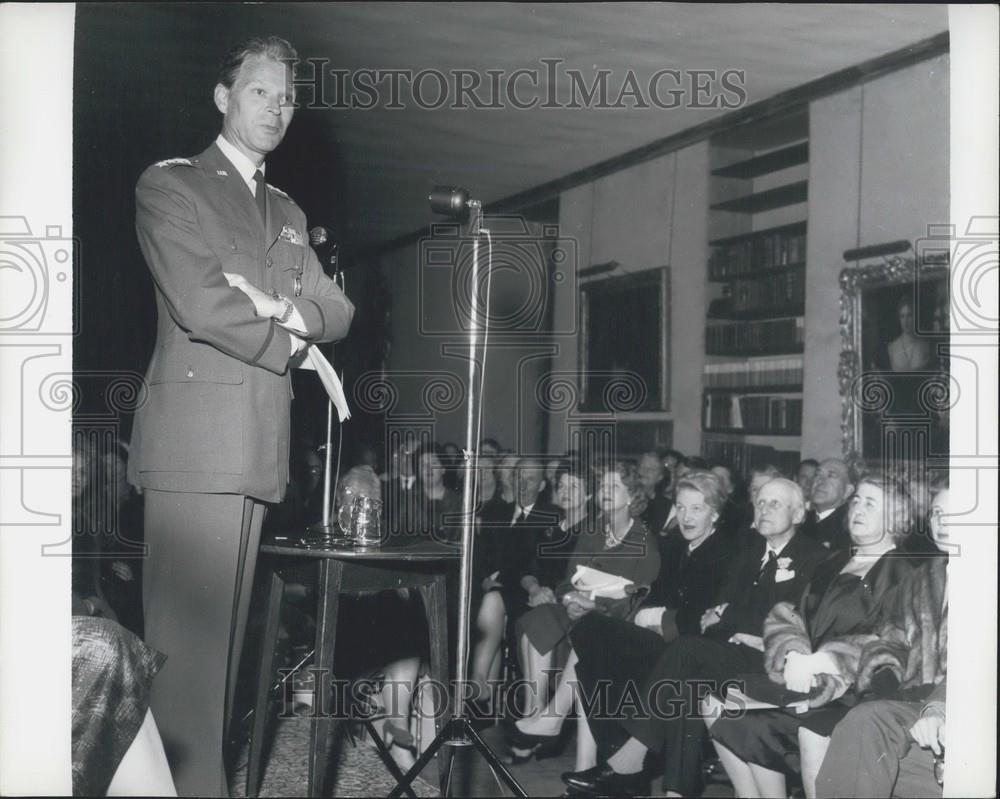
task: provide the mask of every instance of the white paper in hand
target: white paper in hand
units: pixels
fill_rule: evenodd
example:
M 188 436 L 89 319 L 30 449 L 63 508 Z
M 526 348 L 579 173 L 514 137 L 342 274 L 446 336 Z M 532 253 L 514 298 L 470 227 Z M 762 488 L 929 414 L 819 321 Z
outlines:
M 591 600 L 600 597 L 615 599 L 621 599 L 627 596 L 626 587 L 633 585 L 632 581 L 628 580 L 623 577 L 582 565 L 578 565 L 571 581 L 575 589 L 588 595 Z
M 315 345 L 309 345 L 306 349 L 305 357 L 299 368 L 312 369 L 316 371 L 330 399 L 336 408 L 339 420 L 342 422 L 351 417 L 342 384 L 332 365 Z

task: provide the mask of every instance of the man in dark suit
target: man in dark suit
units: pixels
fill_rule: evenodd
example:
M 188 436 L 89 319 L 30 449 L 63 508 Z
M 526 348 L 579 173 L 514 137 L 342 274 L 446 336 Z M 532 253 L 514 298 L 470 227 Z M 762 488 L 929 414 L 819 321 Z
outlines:
M 544 544 L 559 545 L 562 532 L 558 529 L 559 513 L 557 507 L 538 501 L 545 484 L 543 463 L 535 458 L 525 457 L 517 460 L 512 469 L 515 502 L 492 502 L 485 506 L 477 531 L 474 553 L 474 605 L 472 612 L 476 614 L 479 639 L 473 648 L 471 660 L 471 679 L 483 689 L 496 680 L 500 664 L 499 652 L 503 637 L 513 640 L 513 626 L 516 620 L 536 604 L 555 601 L 554 586 L 563 576 L 551 574 L 553 564 L 563 560 L 540 557 Z
M 213 96 L 223 118 L 221 135 L 200 156 L 165 160 L 145 170 L 137 185 L 136 233 L 155 285 L 158 317 L 157 343 L 147 374 L 148 398 L 135 417 L 129 478 L 145 492 L 145 535 L 150 554 L 143 574 L 147 642 L 169 656 L 152 687 L 152 704 L 181 795 L 229 795 L 222 756 L 243 639 L 265 502 L 281 501 L 289 479 L 290 358 L 310 342 L 336 341 L 347 334 L 354 307 L 326 275 L 308 244 L 305 215 L 286 194 L 263 181 L 264 159 L 281 141 L 294 113 L 291 64 L 297 54 L 285 40 L 274 37 L 250 40 L 227 54 Z
M 811 494 L 811 507 L 802 526 L 802 533 L 831 550 L 845 550 L 850 547 L 851 541 L 846 521 L 848 509 L 848 500 L 854 491 L 848 468 L 842 459 L 830 458 L 821 462 L 814 477 Z
M 550 601 L 555 600 L 551 589 L 564 575 L 548 575 L 545 569 L 545 562 L 539 558 L 539 546 L 551 540 L 559 520 L 559 511 L 555 506 L 540 502 L 539 497 L 545 487 L 544 468 L 540 460 L 532 458 L 520 458 L 514 470 L 515 503 L 496 505 L 482 521 L 486 567 L 498 573 L 493 581 L 499 585 L 504 598 L 508 619 L 512 622 L 532 604 L 545 597 L 544 592 L 551 594 Z
M 383 491 L 386 522 L 390 532 L 394 536 L 410 534 L 415 530 L 416 509 L 419 505 L 414 496 L 417 492 L 415 454 L 418 449 L 418 442 L 413 432 L 407 432 L 402 439 L 396 451 L 392 453 Z
M 697 701 L 706 689 L 717 690 L 724 682 L 743 674 L 764 674 L 762 633 L 765 617 L 777 601 L 797 602 L 817 565 L 830 554 L 817 543 L 795 532 L 805 515 L 804 498 L 798 484 L 783 478 L 772 478 L 759 489 L 755 505 L 755 525 L 759 539 L 738 551 L 716 605 L 706 611 L 701 620 L 702 635 L 683 635 L 667 647 L 637 692 L 641 710 L 619 722 L 630 736 L 606 762 L 586 771 L 566 773 L 562 778 L 572 789 L 598 795 L 645 795 L 651 777 L 642 768 L 647 751 L 665 754 L 664 789 L 682 796 L 700 796 L 702 738 L 705 730 Z M 578 673 L 585 696 L 597 685 L 583 667 L 585 659 L 581 653 Z
M 661 532 L 670 514 L 672 507 L 672 501 L 664 494 L 665 482 L 665 469 L 662 460 L 655 451 L 643 453 L 638 464 L 639 478 L 648 500 L 646 508 L 641 517 L 646 524 L 649 530 L 655 534 Z

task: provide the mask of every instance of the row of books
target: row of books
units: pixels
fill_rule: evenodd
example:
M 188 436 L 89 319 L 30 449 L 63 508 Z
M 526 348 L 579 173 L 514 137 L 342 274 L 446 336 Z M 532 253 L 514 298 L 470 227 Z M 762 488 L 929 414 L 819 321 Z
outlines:
M 737 472 L 748 476 L 751 470 L 769 464 L 773 464 L 785 475 L 795 475 L 800 458 L 800 452 L 776 450 L 774 447 L 717 439 L 707 436 L 703 438 L 702 452 L 703 456 L 710 461 L 721 461 L 732 465 Z
M 703 385 L 708 388 L 736 388 L 774 386 L 801 385 L 803 381 L 803 356 L 793 356 L 780 358 L 753 358 L 740 362 L 706 364 L 704 368 Z
M 790 352 L 801 348 L 804 342 L 804 318 L 800 316 L 780 319 L 745 322 L 737 322 L 711 325 L 706 328 L 706 353 L 710 355 L 746 354 L 778 352 Z
M 805 299 L 805 277 L 804 268 L 798 268 L 770 276 L 766 279 L 746 280 L 736 280 L 727 285 L 722 297 L 728 299 L 732 309 L 736 311 L 752 310 L 776 307 L 785 307 L 803 304 Z
M 791 397 L 764 395 L 722 395 L 706 392 L 704 396 L 703 429 L 754 431 L 760 433 L 800 434 L 802 417 L 802 397 Z
M 777 269 L 794 264 L 804 263 L 806 256 L 806 234 L 803 230 L 766 233 L 729 244 L 715 246 L 710 256 L 709 267 L 710 279 L 721 280 L 749 273 Z

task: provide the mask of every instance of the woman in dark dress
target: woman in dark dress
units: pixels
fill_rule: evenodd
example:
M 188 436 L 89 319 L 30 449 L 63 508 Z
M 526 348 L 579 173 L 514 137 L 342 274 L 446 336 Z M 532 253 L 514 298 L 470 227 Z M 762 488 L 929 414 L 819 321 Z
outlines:
M 659 551 L 641 518 L 648 498 L 640 482 L 636 465 L 630 461 L 618 461 L 601 476 L 598 504 L 602 512 L 595 530 L 581 532 L 577 537 L 574 555 L 570 563 L 573 573 L 577 564 L 620 576 L 632 583 L 633 590 L 650 586 L 660 569 Z M 525 616 L 521 628 L 530 647 L 537 653 L 546 654 L 583 618 L 593 616 L 626 618 L 634 605 L 632 592 L 620 598 L 591 597 L 576 589 L 569 578 L 557 587 L 558 602 L 541 605 Z M 571 652 L 555 694 L 546 707 L 532 718 L 516 722 L 510 729 L 508 743 L 515 757 L 543 756 L 554 748 L 562 723 L 572 710 L 575 700 L 577 654 Z
M 614 707 L 621 703 L 626 685 L 636 682 L 653 667 L 665 646 L 680 635 L 701 633 L 701 617 L 714 602 L 728 574 L 734 550 L 733 540 L 717 526 L 727 498 L 718 476 L 708 472 L 691 472 L 675 484 L 676 508 L 679 533 L 659 539 L 661 567 L 643 608 L 638 611 L 633 623 L 593 614 L 582 620 L 573 630 L 572 638 L 585 662 L 581 670 L 600 677 L 609 687 L 607 706 Z M 594 717 L 589 724 L 598 748 L 603 753 L 610 752 L 621 735 L 615 723 Z M 578 763 L 578 771 L 594 763 Z
M 458 491 L 448 486 L 446 480 L 445 452 L 440 446 L 430 443 L 419 448 L 414 455 L 415 489 L 411 494 L 412 508 L 406 513 L 412 524 L 411 533 L 439 541 L 454 543 L 459 541 L 461 536 L 461 497 Z
M 577 564 L 585 563 L 593 555 L 594 546 L 583 543 L 595 541 L 598 528 L 594 507 L 591 501 L 593 494 L 592 476 L 583 464 L 561 461 L 556 470 L 554 500 L 563 517 L 552 530 L 548 540 L 540 542 L 534 573 L 545 588 L 531 603 L 534 607 L 515 623 L 515 634 L 524 680 L 530 686 L 528 715 L 534 715 L 545 703 L 548 692 L 548 680 L 557 644 L 565 638 L 568 622 L 565 608 L 561 603 L 562 597 L 573 589 L 570 580 Z
M 817 568 L 796 609 L 788 602 L 777 603 L 769 615 L 764 627 L 765 667 L 771 680 L 791 690 L 810 695 L 808 711 L 800 714 L 790 709 L 753 711 L 734 718 L 720 718 L 711 728 L 711 737 L 739 796 L 786 796 L 785 777 L 800 755 L 805 796 L 815 797 L 815 780 L 835 725 L 858 700 L 848 689 L 853 683 L 862 646 L 876 637 L 877 626 L 916 560 L 896 552 L 897 539 L 909 529 L 911 514 L 909 494 L 901 483 L 877 473 L 862 478 L 851 501 L 847 518 L 854 551 L 835 552 Z

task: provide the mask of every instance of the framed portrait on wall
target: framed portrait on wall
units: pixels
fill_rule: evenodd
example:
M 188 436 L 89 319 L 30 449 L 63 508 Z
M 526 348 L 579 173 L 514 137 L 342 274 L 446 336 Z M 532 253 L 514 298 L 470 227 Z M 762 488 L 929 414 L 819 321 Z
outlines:
M 869 461 L 917 461 L 947 457 L 951 392 L 949 370 L 949 289 L 947 265 L 939 263 L 922 263 L 912 258 L 891 258 L 885 262 L 848 268 L 841 273 L 841 319 L 843 347 L 840 370 L 843 410 L 842 421 L 845 453 Z
M 669 411 L 669 320 L 670 316 L 669 267 L 663 266 L 629 274 L 592 280 L 583 284 L 580 291 L 580 410 L 592 412 Z

